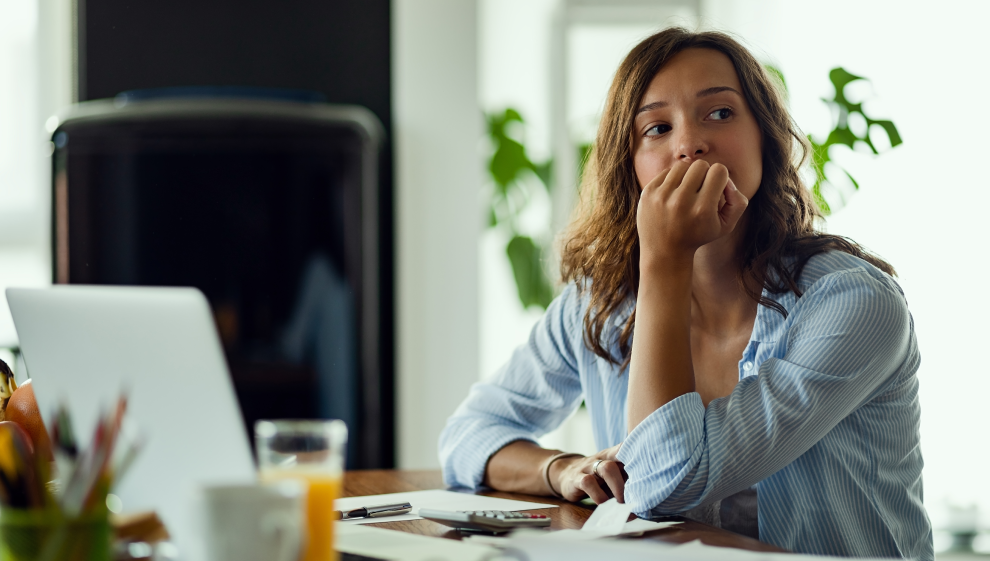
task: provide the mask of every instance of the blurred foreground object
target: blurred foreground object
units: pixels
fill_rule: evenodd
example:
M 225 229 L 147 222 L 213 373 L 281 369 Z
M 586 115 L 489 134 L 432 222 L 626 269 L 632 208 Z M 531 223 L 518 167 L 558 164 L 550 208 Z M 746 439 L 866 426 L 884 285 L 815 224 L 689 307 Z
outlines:
M 33 449 L 50 461 L 52 457 L 52 447 L 50 439 L 37 404 L 31 380 L 29 379 L 13 392 L 6 405 L 5 414 L 5 420 L 16 423 L 27 432 L 30 437 Z
M 13 372 L 5 361 L 0 360 L 0 421 L 4 421 L 6 407 L 13 393 L 18 387 L 15 380 Z
M 206 505 L 206 527 L 211 561 L 299 561 L 302 548 L 307 541 L 304 512 L 307 499 L 307 486 L 299 481 L 283 480 L 268 484 L 211 486 L 204 489 Z M 330 561 L 328 556 L 321 561 Z
M 164 561 L 177 558 L 178 552 L 175 547 L 169 541 L 170 535 L 157 513 L 149 511 L 129 514 L 110 514 L 110 521 L 113 537 L 113 555 L 114 561 Z
M 348 438 L 347 426 L 341 420 L 318 421 L 278 420 L 272 421 L 258 421 L 255 430 L 256 445 L 260 477 L 263 482 L 273 483 L 288 479 L 304 483 L 308 489 L 306 498 L 307 540 L 303 561 L 335 561 L 339 558 L 334 546 L 334 501 L 340 497 L 343 483 L 344 452 Z
M 976 504 L 961 505 L 950 503 L 945 504 L 948 516 L 947 522 L 940 530 L 951 537 L 949 548 L 937 554 L 937 559 L 956 559 L 960 560 L 967 559 L 990 558 L 988 554 L 975 552 L 974 543 L 979 534 L 984 531 L 979 522 L 979 510 Z
M 126 408 L 126 399 L 121 396 L 114 409 L 101 415 L 90 446 L 82 450 L 77 447 L 67 411 L 60 410 L 53 421 L 56 448 L 40 444 L 33 451 L 15 423 L 5 423 L 0 428 L 0 559 L 12 561 L 110 561 L 110 526 L 107 500 L 110 489 L 126 472 L 138 445 L 135 441 L 119 438 Z M 50 456 L 53 451 L 58 479 L 49 486 L 52 478 Z M 20 391 L 30 390 L 30 383 L 24 383 L 12 399 L 12 404 Z M 25 408 L 10 408 L 11 413 Z

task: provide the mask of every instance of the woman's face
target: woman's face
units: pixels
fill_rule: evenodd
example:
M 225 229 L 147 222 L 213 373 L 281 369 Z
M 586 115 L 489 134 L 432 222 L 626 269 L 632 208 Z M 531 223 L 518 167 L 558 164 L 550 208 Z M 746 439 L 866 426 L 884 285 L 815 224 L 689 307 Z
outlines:
M 712 164 L 721 163 L 728 169 L 730 178 L 742 194 L 751 200 L 759 187 L 762 176 L 761 132 L 756 120 L 744 98 L 741 85 L 730 59 L 720 51 L 691 47 L 671 58 L 652 80 L 640 103 L 634 122 L 634 168 L 641 188 L 663 171 L 670 168 L 679 160 L 689 162 L 700 159 Z

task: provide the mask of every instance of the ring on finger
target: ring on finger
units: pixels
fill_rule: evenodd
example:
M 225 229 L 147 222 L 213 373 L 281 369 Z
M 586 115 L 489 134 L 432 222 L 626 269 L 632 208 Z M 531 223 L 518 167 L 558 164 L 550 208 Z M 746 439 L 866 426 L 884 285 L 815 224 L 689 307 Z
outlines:
M 593 474 L 600 478 L 602 477 L 598 472 L 599 465 L 603 462 L 606 461 L 601 459 L 595 462 L 592 470 Z

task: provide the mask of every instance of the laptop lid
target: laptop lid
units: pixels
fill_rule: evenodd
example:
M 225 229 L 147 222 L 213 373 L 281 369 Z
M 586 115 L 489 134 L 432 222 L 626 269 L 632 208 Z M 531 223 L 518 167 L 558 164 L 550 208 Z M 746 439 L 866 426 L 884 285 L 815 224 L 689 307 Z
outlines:
M 190 288 L 155 288 L 92 286 L 57 286 L 44 289 L 6 289 L 6 294 L 29 375 L 46 425 L 59 402 L 66 402 L 72 414 L 77 438 L 84 447 L 90 443 L 100 410 L 111 407 L 122 390 L 128 393 L 128 417 L 146 437 L 144 447 L 126 476 L 113 491 L 122 499 L 124 512 L 155 510 L 162 517 L 184 559 L 200 559 L 202 534 L 195 509 L 198 488 L 209 483 L 254 481 L 254 467 L 247 437 L 209 305 L 200 291 Z

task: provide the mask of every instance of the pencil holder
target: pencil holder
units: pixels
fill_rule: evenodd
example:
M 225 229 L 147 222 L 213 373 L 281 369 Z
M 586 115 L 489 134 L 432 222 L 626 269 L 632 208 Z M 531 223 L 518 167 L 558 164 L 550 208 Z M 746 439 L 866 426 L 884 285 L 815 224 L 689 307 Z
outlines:
M 34 509 L 30 510 L 3 508 L 0 512 L 0 561 L 110 561 L 110 527 L 107 511 L 74 518 L 66 518 L 60 511 L 53 509 Z

